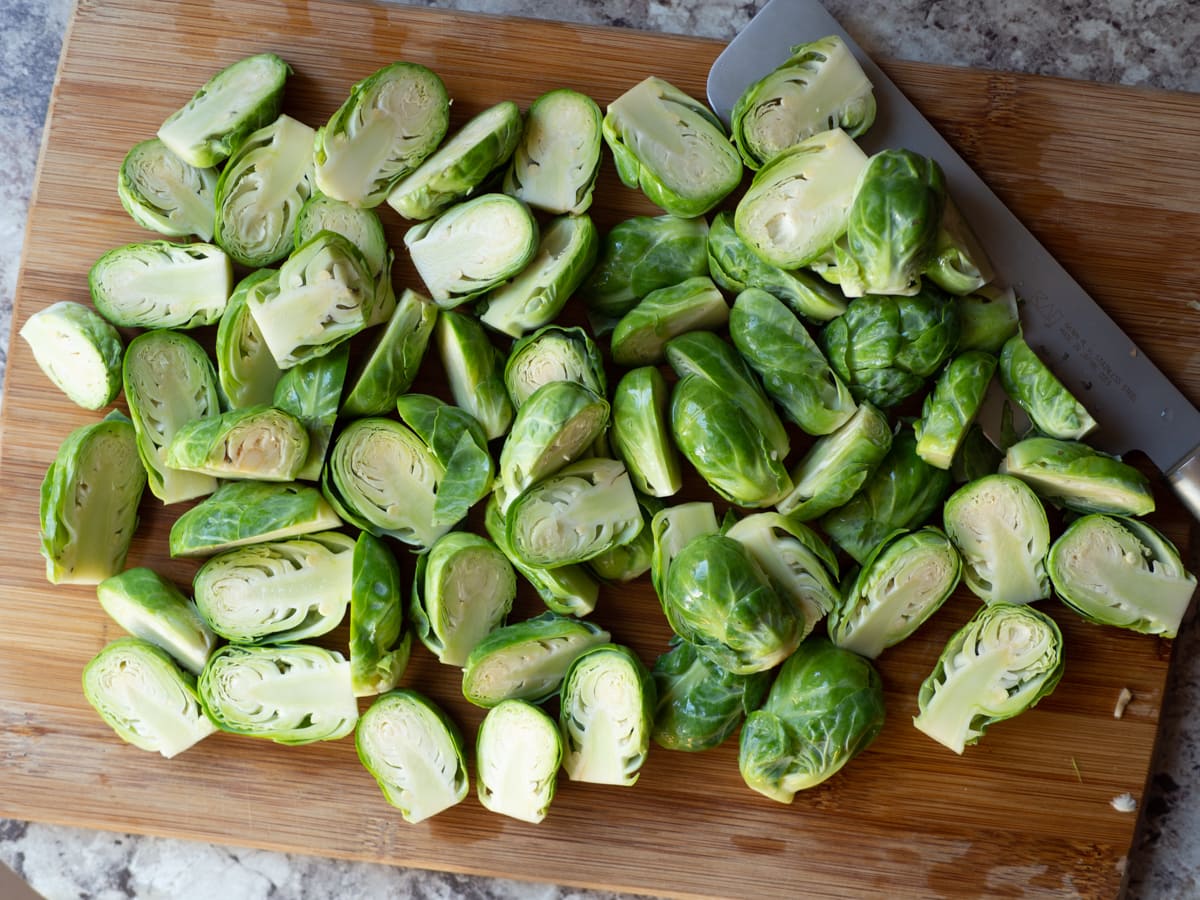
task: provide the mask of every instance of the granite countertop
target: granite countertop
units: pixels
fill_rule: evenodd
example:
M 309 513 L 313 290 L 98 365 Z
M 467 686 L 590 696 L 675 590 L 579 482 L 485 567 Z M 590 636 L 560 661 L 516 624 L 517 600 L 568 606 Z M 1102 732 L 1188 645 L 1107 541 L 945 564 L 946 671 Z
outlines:
M 1050 5 L 1021 0 L 1003 4 L 979 0 L 826 0 L 826 5 L 871 55 L 1200 92 L 1200 7 L 1192 0 L 1060 0 Z M 224 898 L 373 897 L 385 896 L 598 898 L 612 895 L 551 886 L 444 874 L 155 838 L 139 837 L 0 819 L 0 858 L 47 898 L 85 897 L 112 900 L 128 897 Z M 1193 608 L 1177 640 L 1162 714 L 1158 746 L 1129 861 L 1130 898 L 1200 896 L 1200 718 L 1189 714 L 1200 706 L 1200 627 Z M 46 110 L 73 0 L 0 0 L 0 154 L 6 162 L 0 170 L 0 373 L 6 360 L 13 301 L 26 217 Z M 445 0 L 424 5 L 697 35 L 729 40 L 766 0 Z

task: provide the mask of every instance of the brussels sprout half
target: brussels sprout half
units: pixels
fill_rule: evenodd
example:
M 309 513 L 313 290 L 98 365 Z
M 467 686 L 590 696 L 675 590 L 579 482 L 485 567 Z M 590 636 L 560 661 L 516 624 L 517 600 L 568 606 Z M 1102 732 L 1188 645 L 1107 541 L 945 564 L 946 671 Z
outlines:
M 261 404 L 271 404 L 276 386 L 281 376 L 281 371 L 265 343 L 262 334 L 250 312 L 247 297 L 255 286 L 277 276 L 272 270 L 263 269 L 253 272 L 237 284 L 220 319 L 215 346 L 215 354 L 218 383 L 223 403 L 228 409 L 242 409 Z
M 226 307 L 232 287 L 232 268 L 229 257 L 219 247 L 206 243 L 174 244 L 164 240 L 124 245 L 108 251 L 95 262 L 89 271 L 89 288 L 96 310 L 115 326 L 133 328 L 192 328 L 217 322 Z
M 1042 498 L 1077 512 L 1137 516 L 1149 514 L 1155 510 L 1155 502 L 1149 479 L 1133 466 L 1100 452 L 1083 443 L 1033 436 L 1008 447 L 1001 470 L 1024 481 Z
M 391 409 L 399 396 L 409 389 L 416 378 L 437 320 L 438 307 L 418 292 L 406 288 L 397 302 L 391 318 L 383 332 L 375 339 L 366 353 L 366 359 L 341 408 L 342 415 L 354 417 L 382 415 Z
M 435 328 L 435 337 L 453 401 L 473 416 L 481 425 L 489 441 L 504 435 L 512 423 L 514 407 L 502 375 L 504 356 L 492 343 L 482 325 L 471 315 L 451 310 L 441 310 Z
M 997 365 L 996 357 L 982 351 L 968 351 L 953 358 L 940 373 L 932 391 L 925 398 L 921 418 L 913 424 L 917 440 L 916 452 L 926 462 L 941 469 L 949 469 L 958 450 L 980 410 Z
M 250 479 L 262 481 L 293 481 L 304 463 L 308 450 L 308 435 L 302 423 L 290 414 L 265 404 L 244 409 L 237 409 L 215 416 L 205 416 L 187 424 L 177 430 L 166 449 L 165 464 L 174 469 L 229 479 Z
M 325 356 L 312 358 L 289 369 L 283 373 L 275 388 L 272 405 L 293 415 L 304 424 L 309 437 L 309 451 L 296 479 L 316 482 L 320 477 L 336 419 L 348 364 L 349 344 L 344 344 Z
M 411 634 L 403 629 L 403 611 L 400 569 L 395 558 L 383 541 L 364 531 L 360 533 L 353 550 L 349 622 L 349 657 L 353 690 L 356 696 L 367 696 L 384 693 L 394 688 L 407 667 L 412 643 Z
M 194 604 L 183 595 L 175 585 L 149 568 L 136 567 L 109 577 L 97 585 L 97 599 L 107 614 L 127 632 L 164 650 L 181 666 L 194 675 L 199 675 L 216 643 L 216 636 L 201 616 Z
M 504 381 L 506 389 L 514 407 L 519 408 L 540 386 L 553 381 L 573 381 L 583 385 L 602 397 L 607 395 L 607 381 L 603 358 L 597 345 L 583 328 L 552 324 L 543 327 L 514 343 L 504 366 Z
M 1080 440 L 1096 428 L 1097 424 L 1087 410 L 1065 387 L 1025 341 L 1022 335 L 1017 334 L 1007 340 L 1000 351 L 998 371 L 1000 381 L 1007 395 L 1021 407 L 1040 431 L 1047 436 L 1063 440 Z
M 123 347 L 120 335 L 111 324 L 88 307 L 73 301 L 59 301 L 30 315 L 18 333 L 26 341 L 39 367 L 55 386 L 76 404 L 85 409 L 98 410 L 113 403 L 121 388 L 121 366 Z
M 670 394 L 666 380 L 657 367 L 647 366 L 631 370 L 622 377 L 614 390 L 612 402 L 612 445 L 624 462 L 634 487 L 641 493 L 655 497 L 668 497 L 678 492 L 683 484 L 678 451 L 672 442 L 669 417 Z
M 556 214 L 581 214 L 591 206 L 593 188 L 600 168 L 602 137 L 602 114 L 597 104 L 588 96 L 567 88 L 560 88 L 541 95 L 531 103 L 526 115 L 522 134 L 505 174 L 503 190 L 534 207 Z
M 203 241 L 212 241 L 215 212 L 215 195 L 218 173 L 215 168 L 191 166 L 170 150 L 162 140 L 155 138 L 135 144 L 125 156 L 118 174 L 117 191 L 122 205 L 138 225 L 169 237 L 197 236 Z
M 490 811 L 535 824 L 544 820 L 555 793 L 557 774 L 563 755 L 562 737 L 554 720 L 538 707 L 524 700 L 504 700 L 488 711 L 480 725 L 476 739 L 476 789 L 481 804 Z
M 729 320 L 729 308 L 723 296 L 709 277 L 705 275 L 691 278 L 677 284 L 652 291 L 617 322 L 611 337 L 611 356 L 618 365 L 631 366 L 655 364 L 664 361 L 666 344 L 675 337 L 696 330 L 714 331 L 723 328 Z

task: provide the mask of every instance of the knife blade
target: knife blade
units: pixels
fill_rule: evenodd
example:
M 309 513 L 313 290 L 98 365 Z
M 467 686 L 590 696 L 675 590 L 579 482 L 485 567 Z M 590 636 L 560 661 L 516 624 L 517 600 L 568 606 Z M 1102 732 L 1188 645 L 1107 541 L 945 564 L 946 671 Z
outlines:
M 943 168 L 949 193 L 981 240 L 993 264 L 1021 299 L 1021 322 L 1026 341 L 1072 393 L 1084 404 L 1101 427 L 1086 440 L 1098 448 L 1117 455 L 1140 449 L 1160 469 L 1193 516 L 1200 520 L 1200 413 L 1018 219 L 817 0 L 770 0 L 714 61 L 707 83 L 709 103 L 727 125 L 734 105 L 744 89 L 786 60 L 792 46 L 837 33 L 846 43 L 873 84 L 878 108 L 875 123 L 858 142 L 868 154 L 887 148 L 903 147 L 935 159 Z

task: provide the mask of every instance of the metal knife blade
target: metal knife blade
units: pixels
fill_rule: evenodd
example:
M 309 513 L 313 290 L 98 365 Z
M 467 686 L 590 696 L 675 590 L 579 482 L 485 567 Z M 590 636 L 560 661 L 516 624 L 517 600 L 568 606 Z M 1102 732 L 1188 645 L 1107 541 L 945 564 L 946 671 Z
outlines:
M 868 154 L 888 147 L 903 147 L 935 159 L 944 171 L 949 192 L 981 240 L 996 269 L 1022 300 L 1021 317 L 1025 339 L 1073 394 L 1083 402 L 1101 427 L 1088 441 L 1102 450 L 1117 454 L 1140 449 L 1161 469 L 1192 514 L 1200 520 L 1200 413 L 1065 270 L 833 18 L 817 0 L 771 0 L 715 60 L 708 79 L 708 101 L 726 124 L 736 101 L 747 86 L 767 74 L 788 57 L 792 46 L 835 33 L 843 38 L 873 84 L 878 108 L 875 124 L 859 141 Z

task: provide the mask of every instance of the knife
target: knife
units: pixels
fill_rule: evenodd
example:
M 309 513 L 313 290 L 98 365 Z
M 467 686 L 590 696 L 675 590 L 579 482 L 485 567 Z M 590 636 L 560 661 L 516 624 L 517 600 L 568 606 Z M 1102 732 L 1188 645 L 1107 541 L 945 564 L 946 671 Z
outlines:
M 1200 519 L 1200 413 L 1070 275 L 816 0 L 771 0 L 715 59 L 707 83 L 709 103 L 727 125 L 735 103 L 745 88 L 786 60 L 792 46 L 836 33 L 845 41 L 874 87 L 877 104 L 876 122 L 858 142 L 868 154 L 887 148 L 906 148 L 937 160 L 944 172 L 949 193 L 981 240 L 997 272 L 1003 273 L 1021 301 L 1021 323 L 1026 341 L 1072 393 L 1083 403 L 1101 427 L 1087 442 L 1116 456 L 1139 449 L 1161 470 L 1193 517 Z

